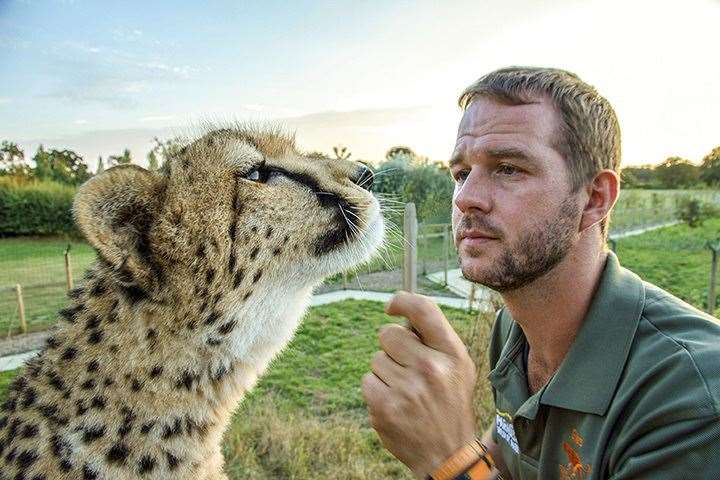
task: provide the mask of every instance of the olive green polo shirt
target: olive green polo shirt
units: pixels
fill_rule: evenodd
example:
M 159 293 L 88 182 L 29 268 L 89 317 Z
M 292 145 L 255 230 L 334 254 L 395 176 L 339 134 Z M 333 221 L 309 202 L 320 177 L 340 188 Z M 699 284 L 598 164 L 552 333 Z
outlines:
M 583 324 L 562 364 L 545 387 L 533 395 L 529 394 L 524 355 L 527 345 L 523 331 L 504 308 L 500 311 L 493 328 L 489 352 L 491 371 L 489 375 L 496 406 L 496 419 L 493 436 L 514 479 L 720 479 L 720 325 L 718 321 L 621 267 L 615 255 L 610 251 L 600 282 Z

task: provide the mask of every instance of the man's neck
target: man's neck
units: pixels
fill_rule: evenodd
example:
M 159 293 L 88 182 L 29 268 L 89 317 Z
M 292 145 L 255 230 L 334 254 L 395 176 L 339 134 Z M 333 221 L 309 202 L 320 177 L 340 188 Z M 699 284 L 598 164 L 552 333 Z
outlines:
M 531 391 L 535 391 L 542 387 L 557 369 L 569 350 L 583 322 L 593 298 L 601 277 L 607 254 L 601 247 L 585 244 L 582 239 L 554 269 L 525 287 L 502 294 L 505 304 L 513 318 L 522 329 L 528 341 L 530 352 L 528 362 L 528 372 Z

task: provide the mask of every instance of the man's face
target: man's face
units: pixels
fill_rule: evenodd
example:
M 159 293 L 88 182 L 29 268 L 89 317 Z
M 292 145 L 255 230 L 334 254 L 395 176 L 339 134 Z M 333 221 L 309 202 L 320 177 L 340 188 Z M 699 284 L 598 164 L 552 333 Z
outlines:
M 528 284 L 549 271 L 563 259 L 574 243 L 579 231 L 581 208 L 577 195 L 571 194 L 571 184 L 565 160 L 553 147 L 559 125 L 558 113 L 548 100 L 537 99 L 537 103 L 514 106 L 506 105 L 485 97 L 478 97 L 467 109 L 460 123 L 456 145 L 450 163 L 455 185 L 453 200 L 453 230 L 463 276 L 500 292 L 513 290 Z

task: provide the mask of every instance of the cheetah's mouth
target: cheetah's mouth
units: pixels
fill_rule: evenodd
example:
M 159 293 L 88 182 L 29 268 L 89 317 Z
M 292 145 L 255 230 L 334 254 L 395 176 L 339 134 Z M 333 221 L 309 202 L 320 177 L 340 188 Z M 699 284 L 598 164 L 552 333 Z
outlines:
M 353 239 L 360 229 L 352 219 L 360 219 L 360 209 L 355 205 L 331 193 L 321 192 L 317 192 L 319 198 L 324 197 L 320 204 L 334 209 L 333 223 L 338 227 L 326 233 L 315 246 L 315 255 L 320 256 L 328 253 Z M 329 206 L 327 202 L 331 202 Z

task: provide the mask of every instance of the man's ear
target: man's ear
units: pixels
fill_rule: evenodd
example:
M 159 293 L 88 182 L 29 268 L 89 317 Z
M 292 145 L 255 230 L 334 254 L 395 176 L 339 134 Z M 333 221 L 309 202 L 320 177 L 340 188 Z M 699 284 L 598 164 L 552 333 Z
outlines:
M 580 227 L 581 232 L 592 226 L 599 223 L 609 215 L 617 200 L 619 194 L 620 184 L 620 180 L 618 174 L 612 170 L 605 169 L 600 171 L 589 184 L 585 187 L 588 197 L 584 207 Z
M 164 177 L 134 165 L 124 165 L 111 168 L 87 181 L 79 190 L 74 201 L 73 210 L 75 220 L 81 231 L 103 260 L 115 270 L 118 281 L 126 287 L 135 286 L 144 289 L 150 288 L 161 273 L 154 258 L 149 239 L 150 230 L 162 204 L 165 187 Z

